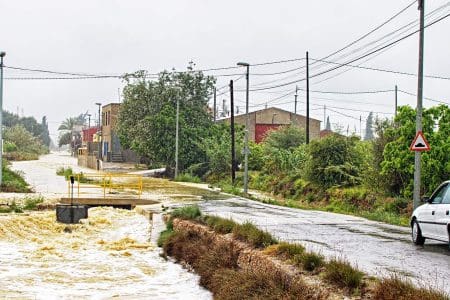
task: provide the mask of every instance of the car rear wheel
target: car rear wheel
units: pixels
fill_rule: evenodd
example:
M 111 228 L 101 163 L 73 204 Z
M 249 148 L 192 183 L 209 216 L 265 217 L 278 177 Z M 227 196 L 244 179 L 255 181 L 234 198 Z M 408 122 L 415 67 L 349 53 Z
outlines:
M 414 220 L 412 226 L 412 240 L 414 244 L 419 245 L 424 245 L 425 239 L 422 235 L 420 227 L 417 221 L 418 220 Z

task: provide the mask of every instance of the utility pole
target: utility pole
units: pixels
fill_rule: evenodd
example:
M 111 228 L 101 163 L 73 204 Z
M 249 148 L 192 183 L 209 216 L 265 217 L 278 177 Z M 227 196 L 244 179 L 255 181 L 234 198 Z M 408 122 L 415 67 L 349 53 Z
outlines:
M 298 91 L 298 87 L 296 84 L 295 95 L 295 99 L 294 112 L 295 116 L 297 113 L 297 103 Z
M 248 159 L 249 149 L 248 145 L 249 141 L 249 122 L 250 124 L 249 115 L 249 63 L 240 62 L 236 65 L 246 67 L 246 122 L 245 126 L 244 147 L 244 194 L 248 194 Z
M 235 171 L 236 166 L 235 151 L 235 136 L 234 115 L 234 93 L 233 80 L 230 80 L 230 96 L 231 116 L 230 124 L 231 136 L 231 175 L 232 185 L 236 184 L 235 183 Z
M 326 129 L 326 105 L 324 105 L 324 120 L 323 118 L 324 122 L 323 120 L 324 124 L 323 122 L 324 126 L 324 129 Z
M 395 118 L 397 115 L 398 99 L 398 88 L 396 84 L 395 86 Z
M 91 118 L 91 114 L 87 114 L 88 118 L 88 129 L 90 129 Z
M 176 112 L 176 128 L 175 147 L 175 172 L 174 177 L 176 178 L 178 175 L 178 161 L 179 143 L 179 98 L 177 95 Z
M 216 117 L 217 113 L 216 106 L 216 89 L 214 86 L 214 93 L 213 108 L 214 106 L 213 113 L 213 119 L 215 123 L 216 121 Z
M 423 90 L 423 69 L 424 47 L 424 20 L 425 0 L 418 0 L 418 8 L 420 12 L 420 23 L 419 46 L 419 53 L 418 76 L 418 88 L 417 97 L 416 120 L 416 134 L 420 131 L 422 131 L 422 112 Z M 421 151 L 415 151 L 415 164 L 414 179 L 413 202 L 413 206 L 415 210 L 420 204 L 420 199 L 421 177 Z
M 309 112 L 309 55 L 307 51 L 306 54 L 306 144 L 309 144 L 310 138 L 309 126 L 310 121 Z
M 3 139 L 2 135 L 3 123 L 3 66 L 3 59 L 6 54 L 5 52 L 0 52 L 0 189 L 1 191 L 2 179 L 2 170 L 3 164 L 2 166 L 3 160 L 2 162 L 3 156 Z
M 362 118 L 361 114 L 359 119 L 360 123 L 360 139 L 362 140 L 363 139 L 362 132 Z

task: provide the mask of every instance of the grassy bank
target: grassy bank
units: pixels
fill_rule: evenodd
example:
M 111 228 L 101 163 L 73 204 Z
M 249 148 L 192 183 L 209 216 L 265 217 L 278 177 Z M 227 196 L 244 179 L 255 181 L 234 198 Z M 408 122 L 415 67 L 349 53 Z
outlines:
M 383 222 L 394 225 L 409 226 L 409 221 L 412 211 L 412 200 L 399 197 L 389 197 L 380 193 L 375 192 L 363 186 L 349 187 L 339 187 L 324 189 L 298 178 L 277 178 L 270 176 L 262 176 L 258 173 L 252 172 L 250 178 L 249 187 L 256 192 L 248 195 L 244 195 L 241 188 L 236 186 L 241 186 L 242 177 L 238 177 L 238 184 L 234 186 L 228 180 L 224 180 L 211 184 L 222 189 L 224 192 L 253 199 L 259 201 L 270 204 L 302 209 L 308 209 L 326 211 L 363 217 L 371 220 Z
M 370 278 L 349 263 L 341 259 L 326 260 L 319 254 L 306 251 L 302 245 L 279 242 L 266 232 L 249 223 L 239 224 L 231 220 L 213 216 L 204 216 L 196 206 L 188 206 L 173 211 L 167 223 L 167 229 L 160 236 L 158 244 L 163 247 L 164 254 L 189 265 L 200 275 L 200 284 L 211 291 L 216 299 L 328 299 L 327 290 L 340 293 L 344 296 L 378 299 L 449 299 L 445 294 L 427 289 L 416 287 L 408 281 L 395 277 L 378 280 Z M 311 284 L 305 283 L 312 281 L 295 280 L 295 282 L 287 282 L 285 277 L 278 273 L 262 272 L 255 270 L 243 270 L 238 265 L 239 250 L 234 247 L 224 247 L 214 242 L 213 238 L 200 234 L 194 230 L 178 231 L 173 231 L 173 222 L 174 218 L 189 220 L 208 227 L 219 234 L 229 234 L 235 239 L 245 243 L 250 247 L 264 253 L 298 269 L 304 276 L 313 278 L 320 281 L 325 290 L 317 291 Z
M 2 166 L 2 181 L 1 190 L 2 192 L 25 193 L 33 192 L 32 191 L 28 184 L 24 179 L 22 173 L 11 170 L 8 162 L 4 160 Z
M 19 204 L 15 201 L 1 205 L 0 206 L 0 213 L 10 213 L 12 212 L 17 213 L 21 213 L 25 211 L 27 211 L 36 210 L 38 205 L 39 204 L 44 202 L 44 198 L 41 196 L 35 196 L 33 197 L 25 197 Z

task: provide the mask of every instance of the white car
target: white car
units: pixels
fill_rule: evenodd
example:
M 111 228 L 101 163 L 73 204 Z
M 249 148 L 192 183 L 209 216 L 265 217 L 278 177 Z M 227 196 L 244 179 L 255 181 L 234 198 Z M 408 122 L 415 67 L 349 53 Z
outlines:
M 424 197 L 423 199 L 425 203 L 414 210 L 411 220 L 412 236 L 413 242 L 417 245 L 423 245 L 426 239 L 442 241 L 450 244 L 450 180 L 441 184 L 430 197 Z

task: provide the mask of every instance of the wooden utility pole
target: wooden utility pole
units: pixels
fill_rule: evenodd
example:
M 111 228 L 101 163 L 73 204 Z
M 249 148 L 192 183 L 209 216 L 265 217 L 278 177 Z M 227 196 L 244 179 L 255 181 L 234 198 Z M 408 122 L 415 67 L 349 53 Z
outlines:
M 214 93 L 213 108 L 213 119 L 215 123 L 216 121 L 216 117 L 217 113 L 216 108 L 216 89 L 214 86 Z
M 424 20 L 425 0 L 418 0 L 418 8 L 420 11 L 420 23 L 419 46 L 419 53 L 418 76 L 418 88 L 417 97 L 416 120 L 416 134 L 422 130 L 422 112 L 423 90 L 423 68 L 424 46 Z M 413 201 L 413 206 L 415 210 L 420 204 L 420 197 L 421 175 L 421 151 L 415 151 L 415 165 L 414 178 Z
M 235 183 L 236 162 L 235 153 L 235 136 L 234 115 L 234 93 L 233 80 L 230 80 L 230 86 L 229 84 L 230 90 L 230 98 L 231 114 L 231 118 L 230 122 L 231 122 L 230 126 L 231 134 L 231 178 L 233 186 Z
M 306 144 L 309 144 L 310 138 L 310 132 L 309 127 L 310 123 L 309 110 L 309 55 L 307 51 L 306 53 Z

